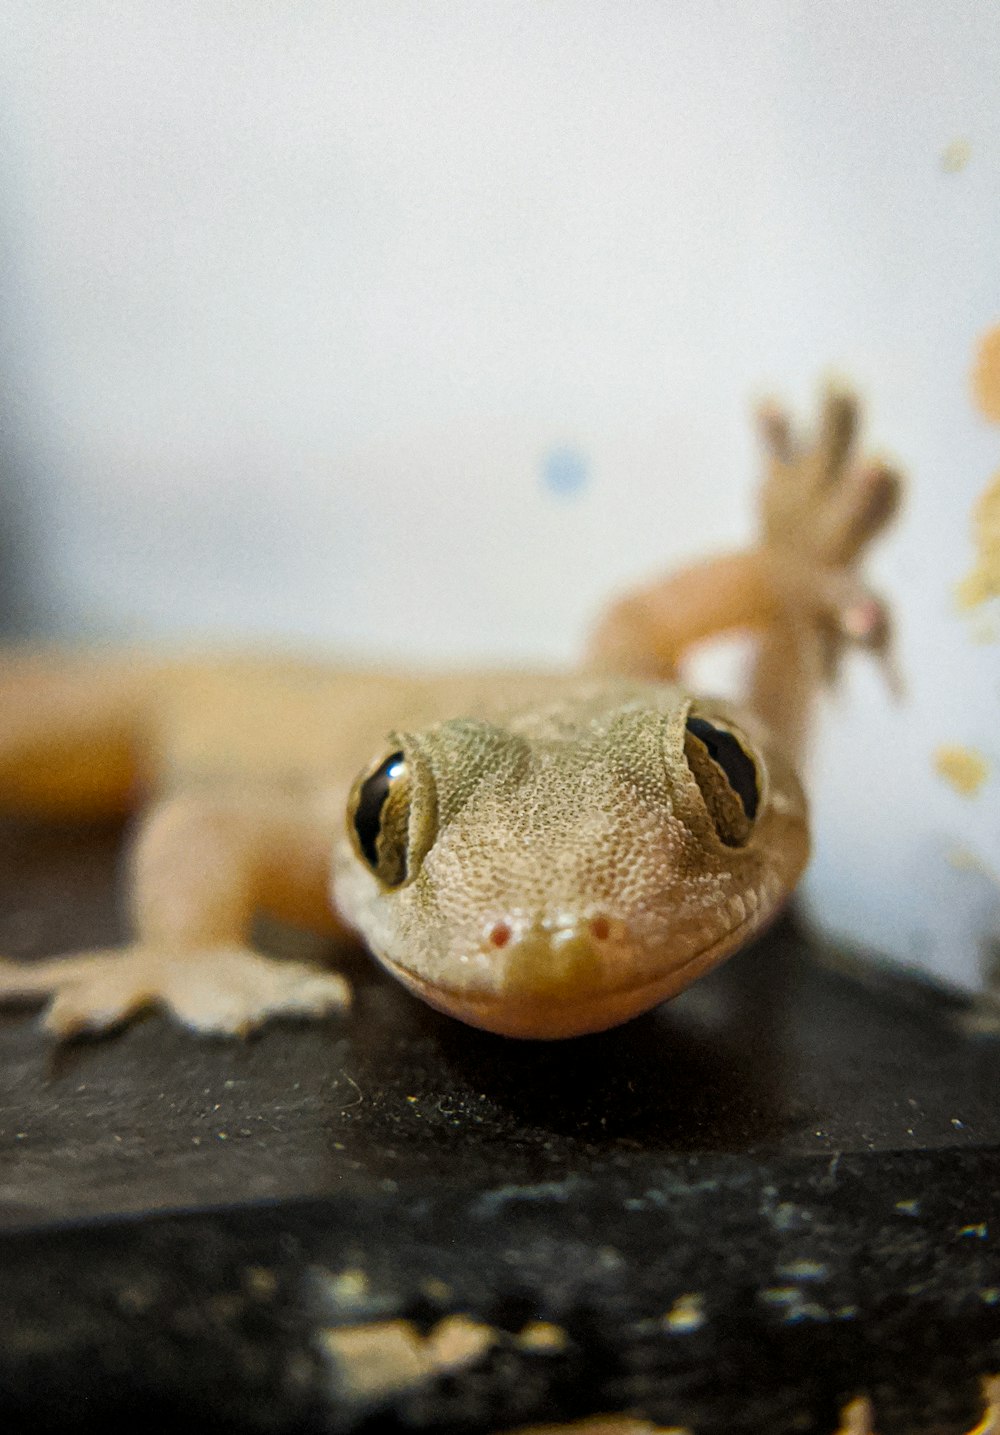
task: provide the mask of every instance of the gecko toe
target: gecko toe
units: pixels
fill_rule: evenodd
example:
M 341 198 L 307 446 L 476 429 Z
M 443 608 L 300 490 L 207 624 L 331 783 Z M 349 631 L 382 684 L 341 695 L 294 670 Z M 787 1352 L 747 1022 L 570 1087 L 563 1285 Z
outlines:
M 46 1031 L 63 1041 L 82 1035 L 99 1035 L 117 1029 L 142 1010 L 153 1005 L 153 997 L 145 990 L 133 988 L 107 989 L 99 983 L 92 985 L 85 982 L 76 982 L 56 992 L 43 1014 L 42 1023 Z

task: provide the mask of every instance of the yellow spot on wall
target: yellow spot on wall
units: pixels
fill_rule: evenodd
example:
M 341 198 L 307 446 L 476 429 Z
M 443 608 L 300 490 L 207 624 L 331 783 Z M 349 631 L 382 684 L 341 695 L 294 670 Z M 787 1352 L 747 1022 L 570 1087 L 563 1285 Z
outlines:
M 983 645 L 995 643 L 1000 640 L 1000 627 L 995 618 L 981 617 L 974 620 L 969 629 L 969 637 L 971 642 Z
M 980 341 L 972 373 L 972 389 L 975 403 L 985 417 L 994 422 L 1000 422 L 1000 324 L 985 333 Z
M 978 499 L 973 510 L 973 539 L 976 551 L 975 565 L 959 586 L 958 596 L 961 606 L 970 608 L 1000 595 L 1000 473 L 998 473 Z
M 976 794 L 990 775 L 990 765 L 982 755 L 974 750 L 957 745 L 942 745 L 934 753 L 934 764 L 936 771 L 961 795 L 970 797 Z
M 954 870 L 959 871 L 973 872 L 979 875 L 985 875 L 992 878 L 994 875 L 982 858 L 967 848 L 958 848 L 951 851 L 948 855 L 948 863 Z
M 972 151 L 969 141 L 964 138 L 956 138 L 949 143 L 942 152 L 940 160 L 942 170 L 948 173 L 957 173 L 964 169 L 970 160 Z

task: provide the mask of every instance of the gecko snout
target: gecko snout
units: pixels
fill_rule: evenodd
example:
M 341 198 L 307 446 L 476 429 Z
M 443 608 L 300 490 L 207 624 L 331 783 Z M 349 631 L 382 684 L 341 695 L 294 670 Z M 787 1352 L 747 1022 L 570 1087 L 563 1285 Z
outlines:
M 519 928 L 513 923 L 503 920 L 493 923 L 487 934 L 485 948 L 500 959 L 499 984 L 504 991 L 544 996 L 572 995 L 583 989 L 603 984 L 612 972 L 616 950 L 628 939 L 625 924 L 602 913 L 569 921 L 543 919 Z

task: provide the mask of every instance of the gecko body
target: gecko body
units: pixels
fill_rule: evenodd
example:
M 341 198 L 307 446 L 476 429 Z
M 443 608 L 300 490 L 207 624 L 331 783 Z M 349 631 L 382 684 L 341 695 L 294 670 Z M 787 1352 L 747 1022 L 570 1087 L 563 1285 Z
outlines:
M 567 1037 L 612 1026 L 675 994 L 758 931 L 792 891 L 808 857 L 806 806 L 795 768 L 813 696 L 852 644 L 887 653 L 887 615 L 857 574 L 860 557 L 895 511 L 899 480 L 885 465 L 850 463 L 857 409 L 848 395 L 830 393 L 815 443 L 795 444 L 783 415 L 768 409 L 763 424 L 771 460 L 761 495 L 762 538 L 755 546 L 655 582 L 618 601 L 599 624 L 580 672 L 415 675 L 343 670 L 292 658 L 158 660 L 137 654 L 102 659 L 13 650 L 0 665 L 0 799 L 11 809 L 83 813 L 130 808 L 140 793 L 154 797 L 131 849 L 126 888 L 136 935 L 126 949 L 0 965 L 0 1001 L 44 1001 L 48 1027 L 58 1035 L 112 1028 L 149 1005 L 163 1005 L 196 1031 L 246 1032 L 276 1014 L 317 1015 L 347 1005 L 349 989 L 337 972 L 270 958 L 252 947 L 253 920 L 262 911 L 327 933 L 359 935 L 387 970 L 428 1003 L 473 1025 L 517 1037 Z M 693 696 L 674 679 L 690 643 L 736 627 L 757 634 L 756 670 L 745 707 Z

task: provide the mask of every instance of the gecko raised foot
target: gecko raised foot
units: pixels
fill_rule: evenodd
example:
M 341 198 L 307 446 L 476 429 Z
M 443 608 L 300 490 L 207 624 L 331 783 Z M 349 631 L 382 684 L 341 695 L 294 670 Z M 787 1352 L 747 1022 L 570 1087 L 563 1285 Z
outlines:
M 856 461 L 859 408 L 855 396 L 843 389 L 830 385 L 825 392 L 815 436 L 809 441 L 797 437 L 786 411 L 773 402 L 763 404 L 757 414 L 766 454 L 765 476 L 759 492 L 760 550 L 766 562 L 775 609 L 757 647 L 750 702 L 793 751 L 801 751 L 815 693 L 836 681 L 846 651 L 861 647 L 879 660 L 892 690 L 898 692 L 901 686 L 892 651 L 892 631 L 888 605 L 871 590 L 859 570 L 870 546 L 892 521 L 900 504 L 903 480 L 886 461 L 879 459 Z
M 867 650 L 881 663 L 894 689 L 900 688 L 892 657 L 892 634 L 888 606 L 867 585 L 860 568 L 872 541 L 888 526 L 899 506 L 902 484 L 898 473 L 883 460 L 854 461 L 859 408 L 851 394 L 831 386 L 825 394 L 815 439 L 798 438 L 785 411 L 773 402 L 763 405 L 757 414 L 766 456 L 759 502 L 759 535 L 752 547 L 697 564 L 624 594 L 607 611 L 592 634 L 588 659 L 596 671 L 670 680 L 692 644 L 728 631 L 748 631 L 757 638 L 749 705 L 795 758 L 801 757 L 816 694 L 836 680 L 844 654 L 853 647 Z
M 796 437 L 787 412 L 772 400 L 760 406 L 757 417 L 768 461 L 759 499 L 761 543 L 787 571 L 784 575 L 792 606 L 803 620 L 818 625 L 828 646 L 826 657 L 827 677 L 836 676 L 836 657 L 850 644 L 869 647 L 881 657 L 888 658 L 890 635 L 887 608 L 862 580 L 857 569 L 872 542 L 892 521 L 899 506 L 903 481 L 885 460 L 855 461 L 860 410 L 854 394 L 831 384 L 825 392 L 815 437 L 809 442 Z
M 112 1031 L 146 1008 L 165 1008 L 192 1031 L 204 1035 L 245 1035 L 276 1016 L 317 1017 L 348 1007 L 351 999 L 350 986 L 343 977 L 299 962 L 279 961 L 238 945 L 169 953 L 135 944 L 127 948 L 31 962 L 0 961 L 0 1004 L 47 1002 L 43 1025 L 58 1038 Z

